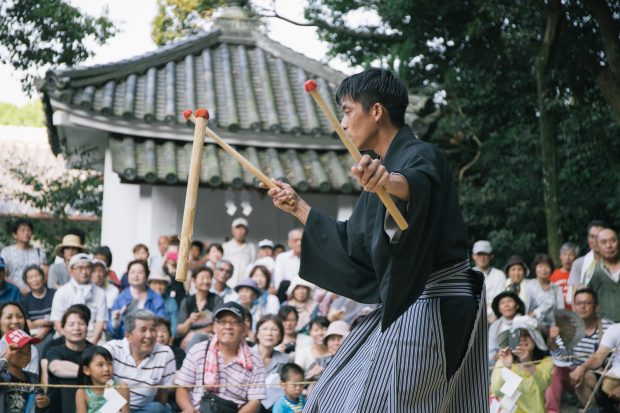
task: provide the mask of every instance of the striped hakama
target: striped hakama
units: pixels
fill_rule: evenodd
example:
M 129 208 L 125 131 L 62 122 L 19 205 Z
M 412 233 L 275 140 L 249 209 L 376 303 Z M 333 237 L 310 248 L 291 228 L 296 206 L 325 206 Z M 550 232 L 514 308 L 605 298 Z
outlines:
M 481 413 L 488 412 L 488 372 L 486 307 L 481 280 L 473 279 L 479 274 L 468 271 L 469 263 L 465 261 L 429 275 L 423 294 L 409 309 L 383 332 L 381 331 L 382 307 L 378 308 L 362 320 L 344 341 L 312 392 L 304 411 L 308 413 L 365 412 Z M 455 373 L 448 378 L 444 334 L 440 309 L 441 297 L 470 297 L 478 300 L 477 311 L 464 356 Z

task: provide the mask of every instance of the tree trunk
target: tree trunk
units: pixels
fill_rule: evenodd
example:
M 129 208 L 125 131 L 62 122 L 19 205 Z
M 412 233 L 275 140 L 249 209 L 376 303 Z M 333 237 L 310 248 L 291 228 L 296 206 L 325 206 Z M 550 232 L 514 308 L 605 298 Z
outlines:
M 551 3 L 547 13 L 545 31 L 535 68 L 536 73 L 539 110 L 540 141 L 542 154 L 543 188 L 544 206 L 547 234 L 548 252 L 554 260 L 558 261 L 561 241 L 559 218 L 558 183 L 556 137 L 557 139 L 556 126 L 557 121 L 554 106 L 555 89 L 551 77 L 551 68 L 550 61 L 553 49 L 558 36 L 561 8 L 560 1 L 556 0 Z

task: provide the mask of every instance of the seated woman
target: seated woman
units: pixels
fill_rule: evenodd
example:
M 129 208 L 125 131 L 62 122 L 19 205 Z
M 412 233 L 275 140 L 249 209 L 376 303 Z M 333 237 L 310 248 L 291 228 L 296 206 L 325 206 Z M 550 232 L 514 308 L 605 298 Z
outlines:
M 297 276 L 292 280 L 287 292 L 288 300 L 285 304 L 296 308 L 299 317 L 296 329 L 299 332 L 308 332 L 310 321 L 318 315 L 318 304 L 313 300 L 312 295 L 314 285 L 304 280 Z
M 518 332 L 519 336 L 518 343 L 514 349 L 508 348 L 509 334 L 504 334 L 503 339 L 498 342 L 500 347 L 499 358 L 493 369 L 491 384 L 491 392 L 500 398 L 504 396 L 500 390 L 505 382 L 501 372 L 502 368 L 506 367 L 521 377 L 522 379 L 517 389 L 521 394 L 518 399 L 516 413 L 541 412 L 546 412 L 544 397 L 545 392 L 550 383 L 553 364 L 552 358 L 548 354 L 547 347 L 541 333 L 538 329 L 538 324 L 536 320 L 528 316 L 518 316 L 514 318 L 510 333 Z
M 45 276 L 43 269 L 37 265 L 31 265 L 24 269 L 23 279 L 30 289 L 29 293 L 21 298 L 20 302 L 26 314 L 28 327 L 32 336 L 41 341 L 36 346 L 39 353 L 46 344 L 52 340 L 54 323 L 50 320 L 51 308 L 53 299 L 56 289 L 50 289 L 46 287 Z
M 263 265 L 256 265 L 250 270 L 249 277 L 254 280 L 255 280 L 260 293 L 257 300 L 258 313 L 264 315 L 270 314 L 277 315 L 280 307 L 280 303 L 276 295 L 270 294 L 269 287 L 271 283 L 271 272 Z
M 264 315 L 262 312 L 263 308 L 260 308 L 257 302 L 258 297 L 261 293 L 255 280 L 251 278 L 246 278 L 236 286 L 234 289 L 237 295 L 233 301 L 235 301 L 243 306 L 252 315 L 253 323 L 249 328 L 249 332 L 252 342 L 257 321 Z
M 297 333 L 296 328 L 299 317 L 298 318 L 297 310 L 292 306 L 282 305 L 278 313 L 278 317 L 282 322 L 284 329 L 284 335 L 281 343 L 275 348 L 279 351 L 288 355 L 291 362 L 294 360 L 297 338 L 302 335 Z
M 165 319 L 170 323 L 171 334 L 173 338 L 176 336 L 176 332 L 179 314 L 179 308 L 176 300 L 169 296 L 168 285 L 171 281 L 169 277 L 164 274 L 163 269 L 157 267 L 152 269 L 147 280 L 148 286 L 151 289 L 161 296 L 164 301 Z
M 116 299 L 111 309 L 111 316 L 108 325 L 108 332 L 110 336 L 116 339 L 122 339 L 124 335 L 124 318 L 123 316 L 138 309 L 145 309 L 150 311 L 160 317 L 164 317 L 165 313 L 164 302 L 161 296 L 147 287 L 147 278 L 149 274 L 148 264 L 142 260 L 134 260 L 129 263 L 127 269 L 129 285 Z
M 325 369 L 331 361 L 338 350 L 342 342 L 350 332 L 350 328 L 349 324 L 341 320 L 337 320 L 330 324 L 323 338 L 323 343 L 327 350 L 327 355 L 318 358 L 311 364 L 306 372 L 306 379 L 312 381 L 317 381 Z M 310 385 L 308 389 L 308 393 L 311 393 L 313 385 Z
M 305 334 L 300 334 L 297 341 L 298 345 L 296 349 L 295 358 L 295 363 L 305 370 L 307 370 L 317 359 L 328 355 L 327 349 L 324 343 L 324 339 L 330 323 L 327 318 L 319 316 L 310 322 L 309 340 Z
M 511 330 L 513 319 L 518 315 L 525 315 L 525 307 L 518 295 L 510 291 L 504 291 L 496 296 L 492 303 L 492 309 L 497 319 L 490 325 L 488 335 L 489 357 L 489 362 L 492 367 L 498 359 L 500 349 L 497 343 L 497 336 L 504 331 Z
M 0 304 L 0 337 L 4 335 L 11 330 L 19 329 L 24 331 L 28 334 L 30 334 L 29 328 L 26 321 L 27 320 L 25 310 L 16 302 L 8 302 Z M 38 349 L 33 346 L 31 350 L 31 361 L 24 369 L 25 371 L 33 373 L 38 376 L 40 371 L 39 361 L 40 361 Z
M 550 282 L 550 276 L 555 265 L 549 255 L 545 254 L 537 254 L 533 261 L 532 268 L 537 278 L 528 284 L 529 292 L 528 296 L 529 302 L 527 311 L 530 316 L 536 318 L 542 330 L 546 332 L 551 326 L 555 324 L 554 317 L 554 309 L 564 309 L 564 301 L 561 287 L 555 284 Z
M 91 316 L 90 312 L 86 306 L 78 304 L 68 308 L 61 320 L 64 333 L 64 343 L 53 346 L 47 350 L 45 355 L 47 362 L 49 377 L 48 384 L 73 385 L 78 385 L 78 374 L 81 357 L 84 350 L 93 345 L 86 340 L 88 324 Z M 48 390 L 51 400 L 51 412 L 76 412 L 75 400 L 76 388 L 56 388 L 52 387 Z
M 176 327 L 176 336 L 182 340 L 180 347 L 185 350 L 187 345 L 195 334 L 212 334 L 213 330 L 213 313 L 215 308 L 222 303 L 222 298 L 210 291 L 213 275 L 212 269 L 208 267 L 200 267 L 191 272 L 192 277 L 196 290 L 196 294 L 185 297 L 181 303 L 179 310 L 178 323 Z
M 256 337 L 256 344 L 251 350 L 262 360 L 265 371 L 265 381 L 267 385 L 267 395 L 266 399 L 262 400 L 262 411 L 269 411 L 278 398 L 283 394 L 282 389 L 277 385 L 280 381 L 279 373 L 282 366 L 289 362 L 289 356 L 274 349 L 280 343 L 284 334 L 284 327 L 278 317 L 270 314 L 265 316 L 257 322 Z

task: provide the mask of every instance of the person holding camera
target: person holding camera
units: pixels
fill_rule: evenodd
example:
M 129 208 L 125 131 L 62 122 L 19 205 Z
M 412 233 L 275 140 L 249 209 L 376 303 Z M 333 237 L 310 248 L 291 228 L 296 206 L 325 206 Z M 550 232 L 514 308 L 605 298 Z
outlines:
M 491 392 L 499 397 L 504 396 L 500 390 L 505 382 L 501 372 L 504 367 L 519 375 L 522 379 L 517 389 L 521 394 L 518 399 L 515 413 L 542 412 L 546 411 L 544 398 L 545 392 L 550 383 L 553 366 L 553 360 L 548 354 L 548 349 L 544 339 L 538 328 L 538 323 L 534 318 L 527 316 L 519 316 L 514 318 L 512 326 L 508 333 L 501 336 L 498 340 L 500 347 L 499 358 L 493 370 L 491 382 Z

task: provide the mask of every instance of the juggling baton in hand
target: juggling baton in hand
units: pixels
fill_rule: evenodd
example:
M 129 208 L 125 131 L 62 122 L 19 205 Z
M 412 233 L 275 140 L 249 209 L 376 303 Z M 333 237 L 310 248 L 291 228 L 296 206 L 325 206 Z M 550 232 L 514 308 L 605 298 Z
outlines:
M 198 109 L 194 118 L 195 127 L 193 140 L 191 157 L 183 219 L 179 250 L 179 255 L 175 280 L 182 282 L 186 281 L 187 274 L 189 267 L 189 253 L 193 231 L 197 197 L 200 175 L 200 167 L 204 145 L 204 136 L 209 116 L 207 110 L 203 109 Z M 187 111 L 184 111 L 185 118 Z
M 333 112 L 329 108 L 317 89 L 317 83 L 313 80 L 309 80 L 304 83 L 304 88 L 314 99 L 325 115 L 343 143 L 356 162 L 359 162 L 362 156 L 358 149 L 352 141 L 346 134 L 340 123 Z M 392 198 L 387 193 L 384 188 L 380 188 L 376 193 L 400 229 L 404 231 L 409 227 L 407 222 L 396 206 Z

